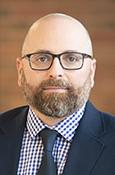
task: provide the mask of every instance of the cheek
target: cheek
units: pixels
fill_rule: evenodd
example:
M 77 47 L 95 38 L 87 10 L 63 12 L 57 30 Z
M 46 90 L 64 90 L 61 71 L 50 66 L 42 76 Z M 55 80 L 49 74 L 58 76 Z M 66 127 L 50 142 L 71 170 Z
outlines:
M 90 78 L 91 71 L 89 70 L 91 69 L 86 69 L 88 70 L 83 71 L 85 70 L 77 70 L 73 72 L 71 72 L 68 76 L 69 82 L 71 82 L 71 83 L 75 89 L 76 88 L 82 87 L 87 80 L 89 78 Z
M 46 76 L 44 72 L 40 72 L 32 70 L 29 70 L 29 71 L 26 69 L 24 69 L 24 72 L 27 83 L 33 86 L 39 86 L 43 80 L 44 80 Z
M 73 75 L 69 77 L 69 80 L 74 88 L 76 88 L 81 87 L 84 83 L 85 82 L 84 78 L 80 75 L 79 77 L 79 75 L 73 76 Z

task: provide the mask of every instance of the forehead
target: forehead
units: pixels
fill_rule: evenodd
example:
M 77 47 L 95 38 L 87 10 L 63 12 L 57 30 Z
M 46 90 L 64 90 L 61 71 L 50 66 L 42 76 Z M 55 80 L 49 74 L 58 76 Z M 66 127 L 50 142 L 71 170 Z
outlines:
M 91 41 L 88 34 L 86 30 L 81 23 L 74 19 L 70 17 L 71 18 L 67 18 L 60 16 L 52 18 L 45 18 L 34 23 L 30 29 L 27 35 L 23 46 L 22 55 L 24 55 L 35 52 L 39 50 L 48 50 L 54 53 L 58 53 L 62 52 L 66 50 L 76 50 L 76 51 L 85 53 L 93 55 L 92 54 L 92 50 Z

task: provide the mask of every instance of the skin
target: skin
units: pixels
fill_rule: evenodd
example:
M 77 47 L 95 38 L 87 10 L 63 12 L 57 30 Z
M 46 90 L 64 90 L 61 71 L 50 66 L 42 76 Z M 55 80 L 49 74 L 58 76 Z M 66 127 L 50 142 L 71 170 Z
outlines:
M 88 54 L 92 56 L 93 56 L 92 49 L 91 41 L 87 31 L 81 23 L 75 19 L 69 16 L 61 14 L 50 14 L 40 19 L 33 24 L 28 33 L 25 39 L 22 50 L 22 56 L 26 55 L 27 54 L 36 52 L 40 50 L 47 50 L 55 54 L 58 54 L 65 51 L 72 50 Z M 61 79 L 71 83 L 72 86 L 76 89 L 77 89 L 83 86 L 87 79 L 91 80 L 90 81 L 90 87 L 91 89 L 94 85 L 94 78 L 96 66 L 96 60 L 94 59 L 85 59 L 84 62 L 82 69 L 76 70 L 64 70 L 61 66 L 59 62 L 58 58 L 55 58 L 52 66 L 49 70 L 43 71 L 35 71 L 30 68 L 28 60 L 26 59 L 17 58 L 16 65 L 17 63 L 18 77 L 18 83 L 19 87 L 22 87 L 22 80 L 21 82 L 22 74 L 22 70 L 23 70 L 27 83 L 33 86 L 34 87 L 39 86 L 43 80 L 54 79 Z M 50 118 L 37 110 L 33 107 L 32 108 L 42 121 L 47 124 L 52 126 L 64 119 L 64 117 L 58 118 Z M 48 93 L 56 92 L 57 93 L 62 93 L 67 90 L 61 89 L 59 89 L 52 86 L 46 89 L 45 92 Z

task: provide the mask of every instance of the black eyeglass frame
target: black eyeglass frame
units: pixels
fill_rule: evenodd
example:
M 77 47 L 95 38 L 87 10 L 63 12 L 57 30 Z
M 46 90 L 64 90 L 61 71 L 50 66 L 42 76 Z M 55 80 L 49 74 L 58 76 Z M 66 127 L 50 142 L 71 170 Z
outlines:
M 36 52 L 28 54 L 23 56 L 22 59 L 28 59 L 29 61 L 29 65 L 32 70 L 38 71 L 42 71 L 49 70 L 53 64 L 54 58 L 58 58 L 61 66 L 62 66 L 63 69 L 68 70 L 78 70 L 82 68 L 84 63 L 84 59 L 86 58 L 89 59 L 87 58 L 92 59 L 94 58 L 91 56 L 91 55 L 79 52 L 73 51 L 66 51 L 59 54 L 54 54 L 50 52 L 46 51 L 45 52 L 43 51 L 38 51 L 40 52 Z M 42 54 L 42 53 L 51 55 L 52 57 L 53 58 L 51 63 L 49 67 L 47 68 L 41 69 L 33 68 L 31 64 L 31 57 L 30 59 L 31 55 L 38 54 Z M 76 54 L 81 54 L 82 56 L 82 63 L 80 67 L 78 68 L 72 68 L 74 69 L 66 68 L 64 67 L 61 61 L 61 58 L 60 57 L 64 54 L 71 54 L 69 53 Z

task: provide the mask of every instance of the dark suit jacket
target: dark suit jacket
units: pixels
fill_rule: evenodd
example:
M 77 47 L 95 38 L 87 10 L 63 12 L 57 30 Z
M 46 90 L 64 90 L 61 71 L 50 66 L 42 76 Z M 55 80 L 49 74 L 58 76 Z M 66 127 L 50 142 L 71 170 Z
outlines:
M 64 171 L 63 175 L 115 175 L 115 118 L 107 114 L 100 112 L 94 108 L 92 104 L 89 101 L 87 104 L 85 113 L 81 121 L 79 128 L 78 128 L 69 152 L 66 165 Z M 1 114 L 0 119 L 0 175 L 16 175 L 17 170 L 18 166 L 20 152 L 22 139 L 28 111 L 28 106 L 24 107 L 21 107 Z

